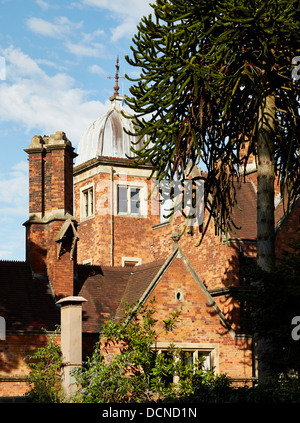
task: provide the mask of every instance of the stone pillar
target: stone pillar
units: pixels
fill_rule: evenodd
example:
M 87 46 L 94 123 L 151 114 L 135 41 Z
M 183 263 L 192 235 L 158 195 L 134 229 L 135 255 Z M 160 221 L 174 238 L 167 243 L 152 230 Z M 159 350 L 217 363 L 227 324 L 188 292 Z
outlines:
M 67 398 L 70 398 L 76 391 L 77 387 L 74 383 L 74 379 L 71 373 L 76 368 L 82 366 L 82 302 L 88 301 L 82 297 L 76 296 L 68 296 L 55 303 L 61 306 L 61 348 L 63 357 L 62 380 Z

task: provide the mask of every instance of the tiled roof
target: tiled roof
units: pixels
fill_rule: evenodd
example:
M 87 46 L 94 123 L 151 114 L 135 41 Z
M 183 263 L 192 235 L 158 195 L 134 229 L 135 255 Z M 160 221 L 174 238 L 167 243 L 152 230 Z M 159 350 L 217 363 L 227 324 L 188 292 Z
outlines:
M 109 267 L 82 265 L 78 265 L 78 273 L 77 288 L 75 294 L 83 297 L 88 300 L 83 306 L 83 332 L 99 332 L 101 328 L 102 323 L 113 317 L 117 317 L 121 315 L 120 305 L 122 299 L 132 304 L 140 298 L 155 276 L 165 261 L 162 260 L 157 262 L 141 265 L 134 267 Z
M 231 238 L 245 239 L 254 241 L 257 237 L 257 194 L 252 182 L 246 182 L 236 189 L 236 196 L 238 205 L 233 208 L 231 215 L 233 222 L 238 228 L 232 227 Z M 284 215 L 284 210 L 282 201 L 280 201 L 276 204 L 274 212 L 275 227 Z
M 33 277 L 30 266 L 26 262 L 6 261 L 0 261 L 0 316 L 5 318 L 7 331 L 14 330 L 22 330 L 29 331 L 44 328 L 50 330 L 54 330 L 56 324 L 60 324 L 59 308 L 55 305 L 55 301 L 52 295 L 48 281 L 46 277 Z
M 160 260 L 158 261 L 133 267 L 130 275 L 124 292 L 122 298 L 125 301 L 132 304 L 141 298 L 144 293 L 158 273 L 161 268 L 164 264 L 166 260 Z M 120 307 L 119 307 L 116 313 L 117 318 L 122 316 L 122 311 Z
M 128 277 L 128 268 L 113 268 L 97 266 L 83 265 L 78 265 L 78 280 L 75 286 L 75 294 L 83 297 L 88 301 L 83 304 L 83 332 L 99 332 L 101 327 L 101 323 L 114 316 L 127 283 Z
M 139 299 L 147 288 L 165 261 L 161 260 L 157 262 L 133 267 L 114 267 L 78 265 L 78 273 L 75 283 L 75 295 L 79 295 L 88 300 L 83 306 L 83 332 L 96 333 L 100 331 L 102 323 L 113 317 L 121 316 L 121 299 L 133 303 Z M 0 316 L 5 318 L 7 331 L 14 330 L 32 331 L 42 329 L 54 330 L 56 325 L 60 324 L 60 309 L 56 306 L 47 277 L 33 275 L 29 264 L 25 262 L 7 261 L 0 261 Z
M 256 193 L 254 188 L 251 182 L 244 182 L 236 191 L 236 197 L 238 205 L 233 208 L 231 215 L 233 222 L 238 228 L 232 227 L 231 237 L 234 238 L 244 239 L 255 240 L 257 235 L 257 206 L 256 208 L 257 198 Z

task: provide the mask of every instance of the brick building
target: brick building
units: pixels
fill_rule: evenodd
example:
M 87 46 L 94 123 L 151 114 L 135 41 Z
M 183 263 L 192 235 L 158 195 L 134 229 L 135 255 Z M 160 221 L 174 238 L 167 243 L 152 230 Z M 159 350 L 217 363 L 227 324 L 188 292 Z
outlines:
M 83 351 L 88 354 L 97 338 L 103 322 L 112 317 L 119 317 L 121 299 L 131 302 L 138 300 L 148 301 L 155 296 L 159 316 L 162 320 L 172 311 L 182 307 L 181 320 L 176 330 L 159 339 L 157 349 L 164 350 L 172 342 L 189 352 L 194 359 L 200 354 L 206 356 L 206 368 L 213 368 L 219 373 L 227 373 L 236 384 L 251 383 L 257 376 L 255 349 L 251 338 L 242 332 L 239 323 L 240 309 L 231 292 L 243 283 L 243 268 L 251 264 L 256 255 L 256 169 L 254 161 L 250 166 L 246 181 L 237 191 L 241 211 L 234 209 L 233 218 L 242 229 L 231 235 L 229 243 L 225 243 L 222 234 L 218 234 L 212 220 L 200 248 L 196 246 L 199 240 L 199 227 L 193 227 L 178 239 L 186 221 L 179 211 L 169 220 L 161 222 L 158 202 L 148 197 L 153 187 L 150 177 L 152 170 L 150 166 L 138 167 L 133 166 L 130 149 L 131 142 L 138 142 L 130 134 L 132 122 L 122 115 L 122 98 L 118 95 L 117 78 L 115 92 L 111 99 L 111 109 L 87 128 L 80 141 L 77 154 L 64 133 L 60 132 L 50 136 L 35 136 L 26 150 L 29 162 L 29 218 L 26 223 L 26 262 L 0 261 L 0 315 L 6 319 L 6 338 L 0 341 L 0 396 L 21 396 L 28 390 L 25 379 L 28 369 L 23 361 L 26 354 L 47 340 L 42 328 L 53 331 L 60 320 L 58 300 L 68 296 L 81 296 L 87 300 L 83 305 Z M 299 207 L 295 208 L 289 220 L 285 221 L 281 201 L 275 201 L 278 255 L 299 226 Z

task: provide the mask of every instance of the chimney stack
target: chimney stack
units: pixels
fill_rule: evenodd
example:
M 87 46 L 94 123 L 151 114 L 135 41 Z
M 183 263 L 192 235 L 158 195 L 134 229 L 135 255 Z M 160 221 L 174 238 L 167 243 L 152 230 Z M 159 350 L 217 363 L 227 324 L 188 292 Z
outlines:
M 28 154 L 29 166 L 29 219 L 24 224 L 26 228 L 26 261 L 30 263 L 34 273 L 47 275 L 49 279 L 56 298 L 73 295 L 74 267 L 76 263 L 77 222 L 73 216 L 73 160 L 76 156 L 71 143 L 67 138 L 64 132 L 59 131 L 49 136 L 34 136 L 29 147 L 24 151 Z

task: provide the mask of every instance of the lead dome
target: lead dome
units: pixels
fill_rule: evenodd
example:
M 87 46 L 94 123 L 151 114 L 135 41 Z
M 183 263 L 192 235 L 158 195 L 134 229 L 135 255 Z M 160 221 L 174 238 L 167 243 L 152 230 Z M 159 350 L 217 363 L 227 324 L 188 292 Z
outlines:
M 119 65 L 117 60 L 117 69 L 115 78 L 116 82 L 114 95 L 110 98 L 111 104 L 110 108 L 107 113 L 95 120 L 84 132 L 79 140 L 76 163 L 76 167 L 92 159 L 100 157 L 119 158 L 133 158 L 134 154 L 130 149 L 133 142 L 135 148 L 140 148 L 143 144 L 142 140 L 135 144 L 139 138 L 127 134 L 125 131 L 134 132 L 134 127 L 132 119 L 126 118 L 122 112 L 128 114 L 124 109 L 122 105 L 123 101 L 123 97 L 119 95 L 118 76 Z

